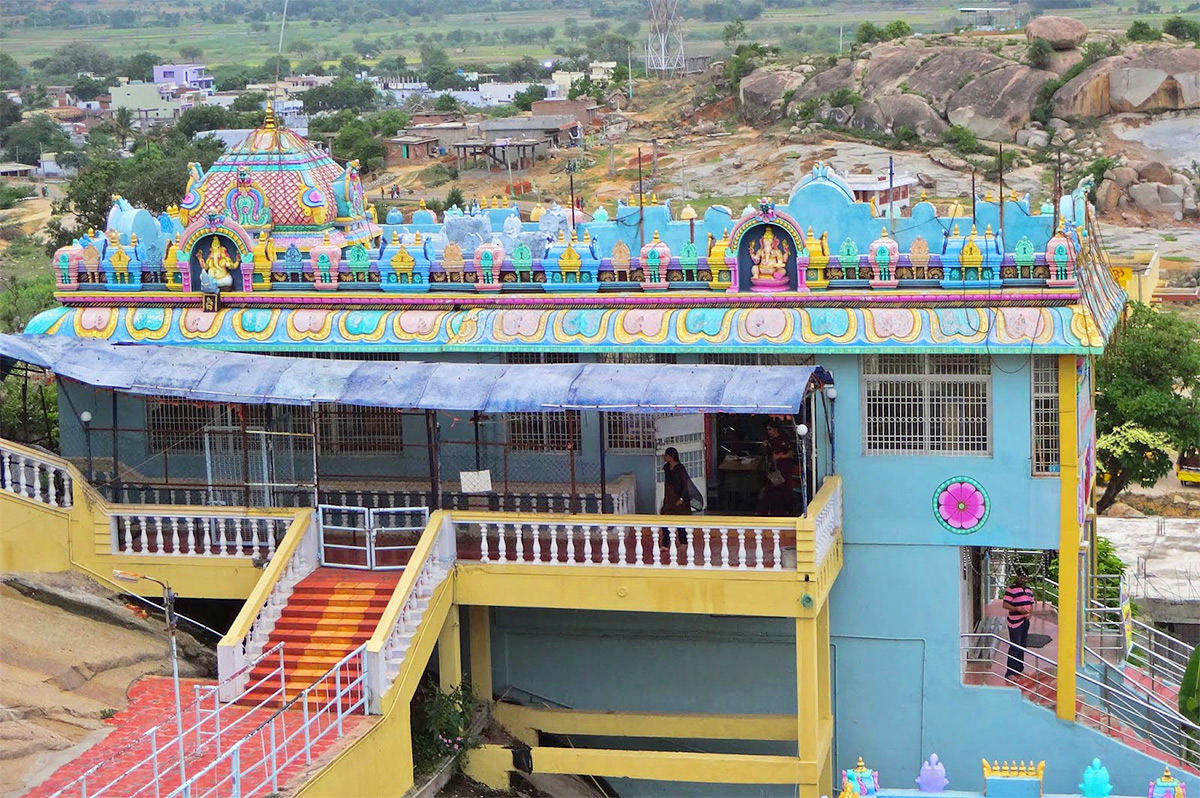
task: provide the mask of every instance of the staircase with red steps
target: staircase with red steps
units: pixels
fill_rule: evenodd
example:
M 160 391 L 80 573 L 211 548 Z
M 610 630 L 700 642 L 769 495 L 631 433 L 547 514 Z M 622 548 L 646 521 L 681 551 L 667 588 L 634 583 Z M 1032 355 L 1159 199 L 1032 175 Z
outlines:
M 321 567 L 297 584 L 269 638 L 264 650 L 283 644 L 282 665 L 285 700 L 291 700 L 320 678 L 349 653 L 369 640 L 400 578 L 402 571 L 367 571 L 327 567 Z M 240 700 L 242 704 L 262 704 L 279 707 L 278 682 L 279 660 L 272 657 L 259 662 L 251 671 L 248 690 Z

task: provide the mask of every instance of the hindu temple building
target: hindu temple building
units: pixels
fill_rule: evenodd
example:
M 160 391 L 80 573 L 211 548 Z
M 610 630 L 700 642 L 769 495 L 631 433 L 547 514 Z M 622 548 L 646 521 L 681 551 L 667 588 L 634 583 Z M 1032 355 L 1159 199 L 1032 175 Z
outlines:
M 180 597 L 238 599 L 245 607 L 218 647 L 219 681 L 197 696 L 196 729 L 150 744 L 139 768 L 94 755 L 110 795 L 133 795 L 155 771 L 166 794 L 267 795 L 286 785 L 299 796 L 402 795 L 414 785 L 410 702 L 428 665 L 447 692 L 466 682 L 510 737 L 469 751 L 466 773 L 498 788 L 517 770 L 602 777 L 618 795 L 879 795 L 991 790 L 991 795 L 1114 794 L 1184 795 L 1178 780 L 1197 773 L 1196 729 L 1173 705 L 1189 650 L 1136 623 L 1094 575 L 1094 363 L 1120 320 L 1126 296 L 1111 276 L 1084 185 L 1044 209 L 1012 194 L 938 208 L 924 196 L 890 214 L 819 163 L 784 196 L 733 209 L 633 196 L 572 225 L 570 209 L 480 198 L 459 209 L 376 212 L 357 175 L 268 116 L 265 125 L 205 170 L 193 165 L 185 197 L 158 217 L 115 196 L 107 224 L 54 254 L 59 304 L 0 340 L 0 353 L 58 383 L 61 457 L 3 441 L 3 570 L 133 570 L 168 582 Z M 1010 646 L 999 596 L 1022 570 L 1037 596 L 1028 646 Z M 663 462 L 669 447 L 692 481 L 686 498 Z M 80 773 L 66 767 L 53 784 L 78 795 Z

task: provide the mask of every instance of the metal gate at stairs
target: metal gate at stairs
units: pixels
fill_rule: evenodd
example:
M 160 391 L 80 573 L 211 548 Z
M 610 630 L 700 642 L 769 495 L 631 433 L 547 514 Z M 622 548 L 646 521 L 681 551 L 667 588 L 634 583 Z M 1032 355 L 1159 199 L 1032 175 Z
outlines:
M 324 566 L 365 570 L 398 570 L 404 568 L 428 524 L 429 512 L 428 507 L 393 507 L 375 508 L 318 504 L 317 513 L 320 529 L 320 563 Z

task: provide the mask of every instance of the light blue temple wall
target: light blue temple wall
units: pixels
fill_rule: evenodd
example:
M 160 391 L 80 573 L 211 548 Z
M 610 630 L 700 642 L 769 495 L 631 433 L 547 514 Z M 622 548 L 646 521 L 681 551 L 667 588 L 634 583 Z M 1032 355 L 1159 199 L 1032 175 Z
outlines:
M 495 608 L 492 612 L 492 654 L 494 690 L 501 695 L 509 687 L 533 691 L 543 699 L 577 709 L 711 713 L 783 714 L 796 712 L 796 669 L 794 623 L 788 620 L 684 615 Z M 778 786 L 685 784 L 622 779 L 612 782 L 622 797 L 707 796 L 725 798 L 794 796 L 796 789 Z M 573 744 L 612 748 L 635 748 L 796 755 L 794 743 L 610 738 L 572 738 Z M 527 695 L 514 688 L 510 696 L 522 703 L 532 702 Z
M 837 470 L 845 479 L 845 531 L 847 543 L 962 545 L 1052 549 L 1058 548 L 1059 482 L 1057 478 L 1031 478 L 1030 358 L 1015 356 L 992 357 L 992 456 L 865 455 L 862 437 L 861 372 L 857 356 L 822 356 L 821 361 L 836 377 L 835 437 Z M 965 536 L 955 535 L 938 525 L 933 513 L 934 493 L 944 480 L 958 476 L 969 476 L 983 485 L 990 498 L 990 517 L 981 531 Z
M 982 790 L 981 759 L 1047 759 L 1045 779 L 1046 792 L 1075 793 L 1083 770 L 1093 757 L 1099 757 L 1109 769 L 1117 793 L 1130 794 L 1162 772 L 1160 763 L 1084 726 L 1059 721 L 1051 710 L 1024 700 L 1016 689 L 962 685 L 959 640 L 962 571 L 959 550 L 948 545 L 848 544 L 845 565 L 831 596 L 832 642 L 834 646 L 836 746 L 839 767 L 851 766 L 858 755 L 880 772 L 883 787 L 911 787 L 923 760 L 935 752 L 945 764 L 952 789 Z

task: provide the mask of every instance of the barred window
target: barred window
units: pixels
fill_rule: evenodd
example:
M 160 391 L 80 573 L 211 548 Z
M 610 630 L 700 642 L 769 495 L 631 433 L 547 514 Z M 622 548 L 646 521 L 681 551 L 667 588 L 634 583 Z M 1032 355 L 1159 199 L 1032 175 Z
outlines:
M 145 404 L 150 451 L 174 450 L 181 452 L 204 452 L 204 429 L 213 427 L 240 428 L 242 423 L 239 410 L 244 414 L 246 427 L 261 429 L 266 427 L 267 407 L 259 405 L 220 405 L 186 402 L 149 401 Z
M 1059 434 L 1059 403 L 1057 387 L 1058 371 L 1057 357 L 1053 355 L 1040 355 L 1032 357 L 1031 376 L 1032 430 L 1032 474 L 1036 476 L 1055 475 L 1059 474 L 1060 441 Z
M 581 427 L 579 410 L 561 412 L 523 412 L 506 414 L 509 446 L 514 450 L 537 451 L 579 451 L 581 447 Z M 504 355 L 504 363 L 520 365 L 563 363 L 578 363 L 578 354 L 571 353 L 509 352 Z
M 318 409 L 318 423 L 317 434 L 321 452 L 336 454 L 397 452 L 403 449 L 403 413 L 393 408 L 368 407 L 321 403 Z M 305 412 L 305 429 L 307 429 L 309 408 L 302 408 Z
M 796 365 L 815 365 L 814 356 L 788 353 L 760 353 L 742 352 L 740 353 L 704 353 L 702 360 L 704 365 L 757 366 Z
M 626 365 L 633 364 L 674 364 L 678 361 L 675 353 L 649 353 L 627 352 L 618 352 L 616 353 L 602 353 L 597 361 L 601 363 Z
M 864 448 L 868 454 L 932 453 L 970 455 L 991 455 L 991 362 L 988 356 L 960 355 L 870 355 L 862 357 L 863 385 Z
M 612 452 L 653 452 L 655 448 L 655 422 L 662 414 L 607 412 L 605 416 L 605 440 L 606 450 Z

